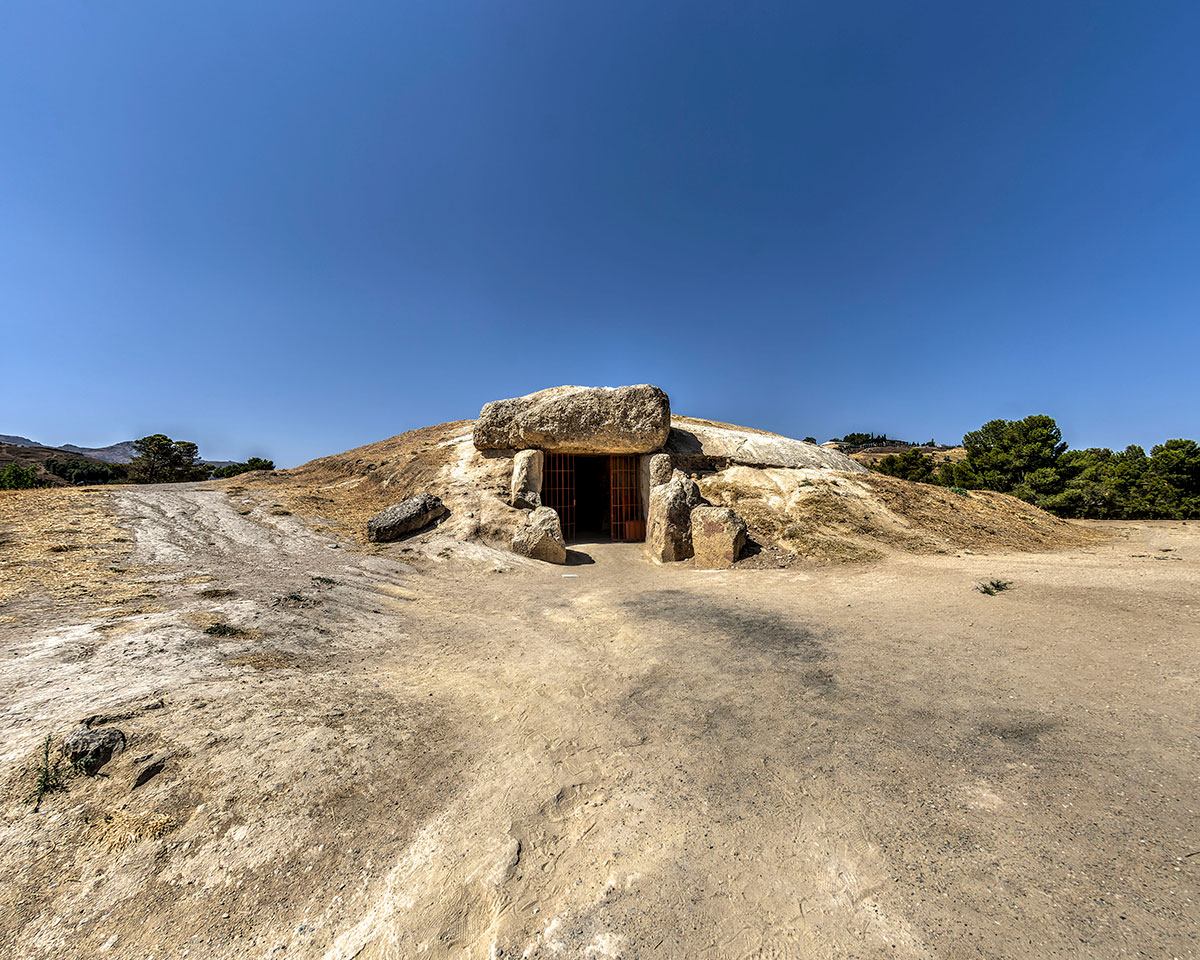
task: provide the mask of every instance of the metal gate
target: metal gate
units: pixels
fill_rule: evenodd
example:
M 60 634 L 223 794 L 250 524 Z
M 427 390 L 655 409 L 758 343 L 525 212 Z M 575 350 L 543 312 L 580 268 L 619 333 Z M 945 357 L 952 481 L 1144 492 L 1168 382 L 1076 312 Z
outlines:
M 609 459 L 610 485 L 610 530 L 612 541 L 640 541 L 645 539 L 645 523 L 640 494 L 637 456 L 611 455 Z
M 544 471 L 541 495 L 543 505 L 553 508 L 559 515 L 561 531 L 565 540 L 575 539 L 576 532 L 575 455 L 565 454 L 546 453 L 544 459 Z

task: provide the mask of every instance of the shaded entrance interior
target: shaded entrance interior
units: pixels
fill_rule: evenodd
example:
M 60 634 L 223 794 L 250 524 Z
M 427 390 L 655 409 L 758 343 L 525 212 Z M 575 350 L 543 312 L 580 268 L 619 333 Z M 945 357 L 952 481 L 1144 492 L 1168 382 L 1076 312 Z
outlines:
M 645 522 L 638 475 L 638 457 L 630 455 L 576 455 L 547 453 L 545 459 L 541 497 L 544 504 L 556 510 L 565 540 L 645 540 Z
M 608 539 L 611 535 L 610 482 L 609 456 L 575 456 L 576 527 L 575 537 L 581 539 Z

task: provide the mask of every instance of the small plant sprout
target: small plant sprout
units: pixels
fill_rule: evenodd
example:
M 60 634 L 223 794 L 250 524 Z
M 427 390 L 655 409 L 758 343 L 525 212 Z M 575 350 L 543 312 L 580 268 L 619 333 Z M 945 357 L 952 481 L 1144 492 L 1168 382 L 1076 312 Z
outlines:
M 57 756 L 51 761 L 52 737 L 48 734 L 43 743 L 42 758 L 35 774 L 34 788 L 26 798 L 27 802 L 33 804 L 35 812 L 40 808 L 40 804 L 45 794 L 65 789 L 66 781 L 66 776 L 63 770 L 63 761 L 61 756 Z
M 976 585 L 975 589 L 987 596 L 993 596 L 1008 589 L 1012 586 L 1012 582 L 998 579 L 993 579 L 988 581 L 982 582 Z

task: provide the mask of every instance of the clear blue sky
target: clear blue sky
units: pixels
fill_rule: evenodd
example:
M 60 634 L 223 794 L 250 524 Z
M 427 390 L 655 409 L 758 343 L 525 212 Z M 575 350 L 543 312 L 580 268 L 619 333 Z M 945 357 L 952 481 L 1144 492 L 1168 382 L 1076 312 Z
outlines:
M 989 418 L 1051 413 L 1073 447 L 1200 436 L 1200 2 L 810 3 L 499 2 L 109 1 L 7 0 L 0 8 L 0 432 L 95 446 L 158 431 L 198 442 L 210 458 L 269 454 L 286 466 L 433 422 L 474 416 L 484 401 L 562 383 L 659 383 L 679 412 L 821 438 L 867 428 L 916 439 L 954 440 Z

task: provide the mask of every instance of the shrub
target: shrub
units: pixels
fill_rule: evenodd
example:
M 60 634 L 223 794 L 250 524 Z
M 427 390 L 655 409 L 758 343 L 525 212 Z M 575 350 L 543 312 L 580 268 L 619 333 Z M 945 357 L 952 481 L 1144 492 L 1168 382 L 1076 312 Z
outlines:
M 19 489 L 30 489 L 43 485 L 39 479 L 36 467 L 22 467 L 14 462 L 8 464 L 0 473 L 0 489 L 14 490 Z
M 245 462 L 229 464 L 213 469 L 212 478 L 227 478 L 239 475 L 246 472 L 258 470 L 274 471 L 275 465 L 272 460 L 256 457 L 251 457 Z

